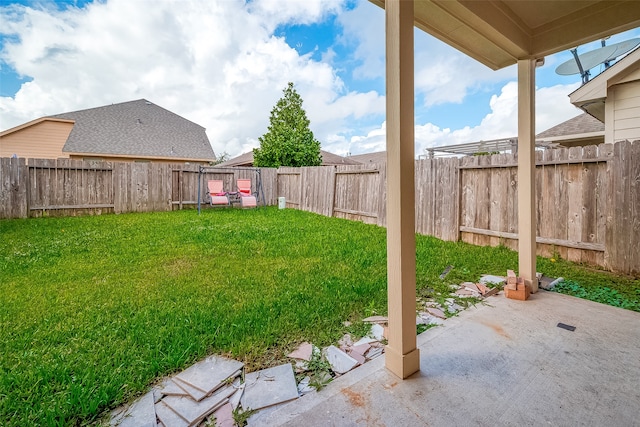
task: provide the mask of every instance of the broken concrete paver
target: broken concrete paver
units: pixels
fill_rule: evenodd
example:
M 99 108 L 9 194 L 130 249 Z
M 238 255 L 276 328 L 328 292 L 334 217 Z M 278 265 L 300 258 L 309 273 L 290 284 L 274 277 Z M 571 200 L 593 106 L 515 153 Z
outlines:
M 342 348 L 347 348 L 352 346 L 353 344 L 353 340 L 350 334 L 346 333 L 338 342 L 338 345 Z
M 380 341 L 384 339 L 384 327 L 379 324 L 373 324 L 371 328 L 371 330 L 370 335 L 376 339 L 378 341 Z
M 295 364 L 294 365 L 294 369 L 295 373 L 301 373 L 306 371 L 307 370 L 308 362 L 303 360 L 296 360 Z
M 309 361 L 311 360 L 312 355 L 314 347 L 311 343 L 304 342 L 294 351 L 287 355 L 287 357 L 297 359 Z
M 250 373 L 245 375 L 245 390 L 241 400 L 242 407 L 246 410 L 250 409 L 256 410 L 298 398 L 298 391 L 293 370 L 291 364 L 285 364 L 279 366 Z
M 217 392 L 206 398 L 200 401 L 195 401 L 189 397 L 173 396 L 168 396 L 163 399 L 162 403 L 172 410 L 187 422 L 191 426 L 197 425 L 198 422 L 202 420 L 228 401 L 228 397 L 235 392 L 234 386 L 227 386 L 222 388 Z
M 503 284 L 507 281 L 504 277 L 492 275 L 484 275 L 480 278 L 479 282 L 486 285 L 490 284 L 495 285 L 499 285 Z
M 230 403 L 226 403 L 214 412 L 215 419 L 215 423 L 216 427 L 235 427 L 235 422 L 233 418 L 233 408 Z
M 204 399 L 208 393 L 204 392 L 199 389 L 194 387 L 188 383 L 185 382 L 176 377 L 171 379 L 175 384 L 178 387 L 183 390 L 186 395 L 197 401 Z M 175 394 L 179 397 L 180 395 Z
M 224 381 L 229 378 L 242 369 L 244 363 L 233 360 L 214 356 L 210 356 L 204 360 L 193 365 L 182 372 L 176 375 L 177 379 L 194 387 L 200 390 L 206 394 L 210 393 L 221 386 Z
M 352 352 L 355 352 L 362 355 L 365 355 L 367 351 L 371 348 L 371 345 L 368 343 L 363 343 L 365 344 L 356 345 L 352 346 L 351 349 Z
M 172 410 L 161 401 L 155 405 L 155 409 L 158 419 L 167 427 L 188 427 L 189 423 Z
M 174 379 L 167 379 L 157 387 L 161 395 L 170 395 L 185 396 L 189 395 L 187 391 L 177 385 Z
M 335 346 L 332 345 L 326 348 L 326 358 L 330 365 L 333 371 L 340 374 L 344 374 L 358 365 L 358 361 L 346 353 Z
M 384 353 L 384 348 L 380 347 L 373 347 L 367 352 L 366 357 L 369 360 L 371 360 L 379 356 Z
M 454 267 L 452 266 L 454 265 L 448 265 L 439 276 L 439 277 L 442 281 Z
M 440 318 L 438 318 L 428 313 L 424 312 L 420 312 L 418 317 L 422 320 L 420 324 L 425 324 L 427 325 L 431 324 L 440 325 L 444 324 L 444 320 Z
M 111 426 L 126 427 L 156 427 L 156 414 L 154 406 L 154 395 L 152 390 L 136 401 L 125 411 L 117 416 L 112 418 L 110 424 Z
M 315 388 L 310 385 L 310 376 L 305 376 L 298 384 L 298 391 L 300 395 L 301 396 L 302 396 L 309 393 L 316 390 L 315 389 Z
M 464 309 L 465 308 L 457 304 L 453 298 L 447 298 L 445 301 L 447 307 L 447 311 L 455 313 Z
M 366 363 L 366 358 L 362 355 L 356 352 L 355 352 L 352 351 L 347 353 L 348 355 L 357 361 L 359 365 Z
M 245 383 L 241 383 L 240 377 L 235 379 L 232 385 L 236 390 L 229 398 L 229 402 L 234 410 L 237 409 L 240 404 L 240 401 L 244 391 Z
M 429 307 L 427 308 L 427 312 L 433 316 L 443 319 L 446 319 L 446 314 L 441 310 L 437 308 Z
M 362 338 L 353 344 L 354 347 L 360 346 L 360 345 L 373 343 L 378 341 L 377 339 L 370 337 L 364 337 Z
M 364 319 L 363 318 L 363 322 L 368 323 L 388 323 L 388 318 L 385 316 L 371 316 Z

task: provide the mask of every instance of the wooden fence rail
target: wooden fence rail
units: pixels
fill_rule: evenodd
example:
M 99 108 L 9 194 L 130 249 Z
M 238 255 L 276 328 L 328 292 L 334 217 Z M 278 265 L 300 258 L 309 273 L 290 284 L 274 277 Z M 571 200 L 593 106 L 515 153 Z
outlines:
M 572 261 L 589 263 L 627 274 L 640 274 L 640 141 L 536 152 L 537 253 L 546 256 L 557 255 Z M 2 158 L 0 162 L 0 218 L 21 218 L 45 215 L 64 215 L 159 211 L 177 209 L 195 205 L 198 199 L 199 166 L 145 163 L 87 162 L 72 160 L 30 160 Z M 416 187 L 404 191 L 415 191 L 416 209 L 416 232 L 451 241 L 461 240 L 478 245 L 505 245 L 517 250 L 518 227 L 517 196 L 517 156 L 509 154 L 419 160 L 415 162 Z M 279 197 L 285 197 L 287 207 L 379 225 L 386 226 L 386 168 L 384 164 L 353 166 L 261 169 L 262 187 L 267 205 L 276 205 Z M 225 189 L 233 190 L 237 179 L 249 177 L 256 186 L 256 173 L 250 170 L 208 169 L 202 178 L 200 199 L 206 200 L 206 180 L 222 179 Z

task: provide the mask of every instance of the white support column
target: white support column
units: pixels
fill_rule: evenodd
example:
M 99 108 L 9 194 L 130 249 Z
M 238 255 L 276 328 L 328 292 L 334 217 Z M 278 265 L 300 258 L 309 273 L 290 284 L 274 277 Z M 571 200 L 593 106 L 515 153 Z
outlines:
M 519 274 L 531 288 L 532 292 L 537 292 L 538 286 L 536 275 L 536 220 L 535 195 L 535 60 L 518 60 L 518 181 L 518 226 Z
M 386 367 L 397 376 L 403 379 L 420 370 L 419 352 L 416 346 L 416 272 L 414 154 L 414 43 L 413 38 L 414 0 L 387 0 L 385 4 L 386 24 L 386 99 L 387 137 L 387 253 L 388 275 L 388 316 L 389 320 L 388 341 L 385 359 Z

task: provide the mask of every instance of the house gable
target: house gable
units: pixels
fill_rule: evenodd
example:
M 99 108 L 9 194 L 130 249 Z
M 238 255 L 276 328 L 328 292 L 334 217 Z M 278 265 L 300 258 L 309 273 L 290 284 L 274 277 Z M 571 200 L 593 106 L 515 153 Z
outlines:
M 571 103 L 601 121 L 605 123 L 607 97 L 611 96 L 611 89 L 617 85 L 624 84 L 640 79 L 640 49 L 636 49 L 594 78 L 579 88 L 569 95 Z
M 46 118 L 40 118 L 24 124 L 4 131 L 0 133 L 0 157 L 10 157 L 14 156 L 25 158 L 68 158 L 69 156 L 63 152 L 63 148 L 74 126 L 74 121 L 70 120 Z

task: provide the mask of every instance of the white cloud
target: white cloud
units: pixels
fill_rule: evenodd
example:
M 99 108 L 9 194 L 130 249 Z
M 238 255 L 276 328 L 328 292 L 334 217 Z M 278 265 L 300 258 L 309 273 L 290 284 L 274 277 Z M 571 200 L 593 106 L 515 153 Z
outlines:
M 213 1 L 203 0 L 186 2 L 174 0 L 157 1 L 151 8 L 146 1 L 111 0 L 90 4 L 82 9 L 42 10 L 16 5 L 0 8 L 0 32 L 6 37 L 1 59 L 20 74 L 32 77 L 32 81 L 23 84 L 14 97 L 0 97 L 0 130 L 46 115 L 144 98 L 204 126 L 215 151 L 237 155 L 258 145 L 257 138 L 266 131 L 270 112 L 289 80 L 293 81 L 302 97 L 314 131 L 320 139 L 341 132 L 347 119 L 384 111 L 384 98 L 373 92 L 360 93 L 347 90 L 330 64 L 313 60 L 310 55 L 301 55 L 272 33 L 279 24 L 310 24 L 340 10 L 343 0 L 285 1 L 257 0 L 248 3 L 240 0 Z
M 344 0 L 253 0 L 248 6 L 251 12 L 263 17 L 264 21 L 270 23 L 272 31 L 279 24 L 283 23 L 310 24 L 321 20 L 330 13 L 335 13 L 341 11 Z
M 423 154 L 426 148 L 448 145 L 490 140 L 517 136 L 517 82 L 512 81 L 504 85 L 499 95 L 492 95 L 490 102 L 491 112 L 485 116 L 479 125 L 474 127 L 468 126 L 458 129 L 441 128 L 431 123 L 415 124 L 415 144 L 416 154 Z M 571 85 L 560 85 L 536 90 L 536 134 L 580 114 L 580 110 L 569 103 L 568 95 L 580 85 L 576 83 Z M 364 135 L 352 137 L 350 151 L 354 154 L 371 151 L 385 150 L 386 123 L 382 123 L 379 127 Z
M 458 51 L 453 49 L 442 42 L 421 32 L 416 38 L 415 77 L 415 90 L 422 100 L 422 105 L 429 107 L 446 103 L 462 103 L 468 94 L 481 90 L 496 83 L 515 77 L 516 71 L 515 67 L 510 67 L 494 71 L 473 59 Z
M 357 63 L 352 72 L 355 78 L 366 79 L 384 78 L 385 62 L 384 58 L 385 52 L 385 29 L 384 11 L 368 1 L 360 1 L 354 9 L 341 13 L 337 18 L 343 28 L 342 43 L 346 45 L 354 46 L 353 58 Z

